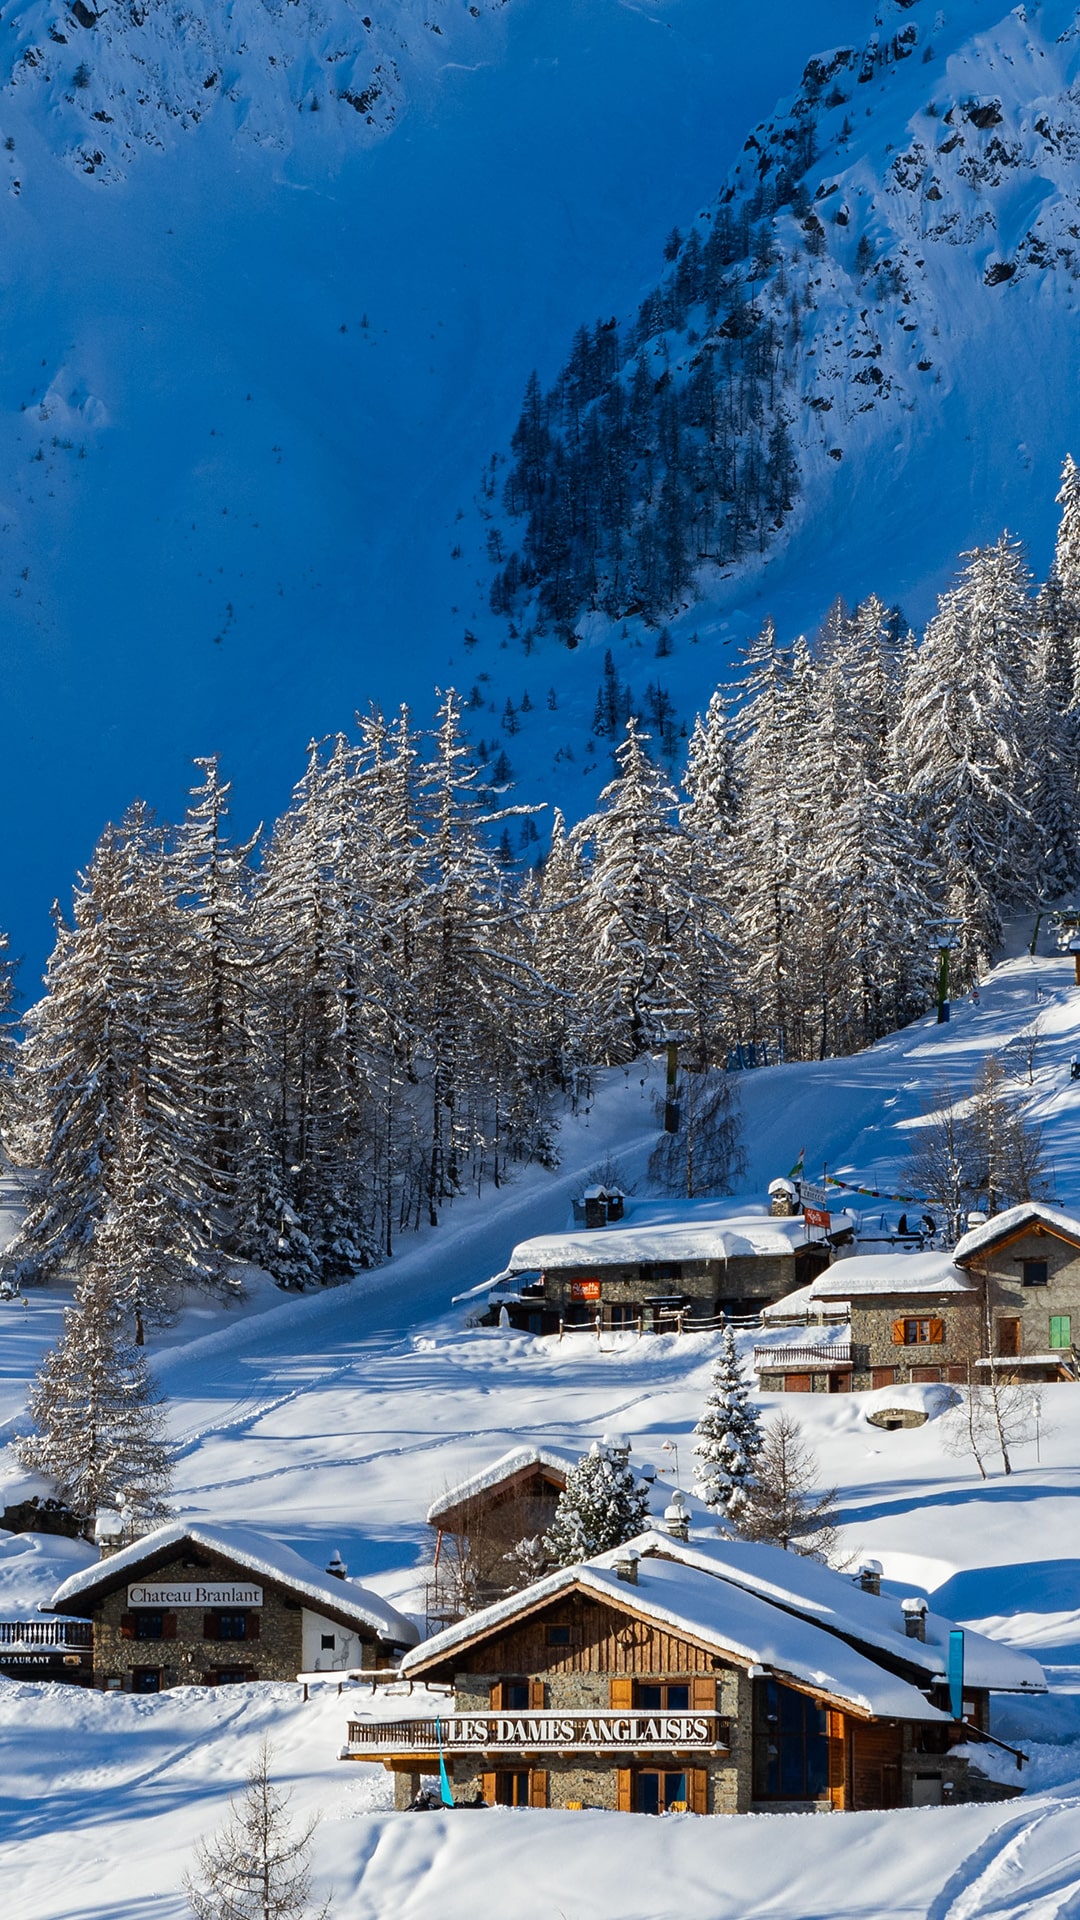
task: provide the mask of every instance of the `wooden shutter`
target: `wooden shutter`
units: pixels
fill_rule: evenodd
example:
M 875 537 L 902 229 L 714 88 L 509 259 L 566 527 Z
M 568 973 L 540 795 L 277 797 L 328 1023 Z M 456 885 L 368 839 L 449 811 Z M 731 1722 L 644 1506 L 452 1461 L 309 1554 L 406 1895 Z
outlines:
M 632 1774 L 630 1769 L 616 1769 L 616 1805 L 618 1811 L 632 1812 Z
M 502 1682 L 497 1682 L 491 1685 L 489 1695 L 489 1704 L 492 1711 L 497 1712 L 502 1711 L 504 1702 L 504 1688 Z
M 691 1813 L 703 1815 L 707 1813 L 707 1772 L 703 1767 L 687 1770 L 688 1808 Z
M 844 1716 L 841 1712 L 830 1710 L 827 1716 L 828 1760 L 828 1792 L 831 1805 L 835 1810 L 844 1810 L 847 1805 L 846 1780 L 846 1737 Z
M 633 1708 L 633 1678 L 627 1677 L 612 1677 L 609 1683 L 609 1704 L 612 1709 L 629 1710 Z
M 690 1703 L 692 1711 L 696 1713 L 715 1713 L 717 1709 L 717 1682 L 710 1676 L 694 1676 L 691 1681 Z
M 120 1625 L 120 1633 L 122 1638 L 129 1639 L 134 1638 L 134 1617 L 131 1612 L 121 1614 Z
M 929 1344 L 942 1344 L 945 1338 L 944 1323 L 941 1318 L 931 1318 L 929 1324 Z
M 905 1345 L 904 1319 L 898 1319 L 893 1322 L 892 1333 L 893 1344 Z
M 496 1805 L 496 1776 L 494 1772 L 483 1772 L 480 1778 L 482 1795 L 486 1803 L 492 1806 Z
M 177 1638 L 178 1628 L 177 1617 L 175 1613 L 166 1613 L 163 1617 L 162 1638 L 171 1640 Z
M 216 1616 L 207 1612 L 204 1616 L 203 1625 L 203 1640 L 215 1640 L 219 1639 L 218 1622 Z
M 545 1684 L 542 1680 L 534 1679 L 529 1682 L 529 1705 L 531 1711 L 542 1711 L 546 1705 L 546 1689 Z M 547 1804 L 543 1802 L 533 1802 L 533 1804 Z
M 255 1611 L 249 1611 L 246 1615 L 245 1637 L 250 1640 L 259 1639 L 261 1630 L 261 1615 Z
M 532 1769 L 529 1776 L 529 1806 L 534 1807 L 548 1807 L 548 1770 Z

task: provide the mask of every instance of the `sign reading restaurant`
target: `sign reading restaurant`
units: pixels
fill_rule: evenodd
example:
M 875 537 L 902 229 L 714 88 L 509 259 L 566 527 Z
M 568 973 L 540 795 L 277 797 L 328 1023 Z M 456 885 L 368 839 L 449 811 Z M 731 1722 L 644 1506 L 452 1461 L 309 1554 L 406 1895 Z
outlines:
M 531 1715 L 449 1715 L 437 1721 L 389 1723 L 354 1721 L 349 1726 L 349 1746 L 355 1757 L 366 1747 L 392 1748 L 396 1752 L 427 1750 L 436 1745 L 451 1751 L 477 1752 L 534 1750 L 582 1751 L 702 1748 L 728 1749 L 729 1723 L 716 1714 L 596 1713 L 589 1715 L 546 1713 Z
M 263 1603 L 262 1587 L 238 1582 L 234 1583 L 132 1584 L 128 1586 L 128 1606 L 134 1608 L 234 1607 L 238 1608 L 261 1607 Z

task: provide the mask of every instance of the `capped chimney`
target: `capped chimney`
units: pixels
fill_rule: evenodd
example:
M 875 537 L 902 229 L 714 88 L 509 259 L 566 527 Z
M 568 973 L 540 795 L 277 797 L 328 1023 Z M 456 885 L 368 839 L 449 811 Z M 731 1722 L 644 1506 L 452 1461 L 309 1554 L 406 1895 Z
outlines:
M 927 1604 L 925 1600 L 917 1597 L 909 1597 L 901 1601 L 906 1636 L 921 1641 L 926 1640 L 926 1624 Z
M 122 1515 L 115 1510 L 99 1508 L 95 1517 L 94 1540 L 102 1560 L 117 1551 L 123 1543 L 124 1520 Z
M 768 1189 L 771 1213 L 773 1217 L 793 1217 L 797 1209 L 797 1190 L 793 1181 L 785 1177 L 780 1177 L 771 1182 Z
M 676 1488 L 663 1516 L 663 1526 L 666 1533 L 671 1537 L 685 1541 L 689 1540 L 689 1516 L 681 1491 Z
M 881 1588 L 882 1568 L 880 1561 L 869 1559 L 860 1564 L 857 1570 L 856 1578 L 861 1589 L 865 1592 L 880 1595 Z
M 327 1573 L 342 1580 L 346 1578 L 348 1569 L 341 1557 L 339 1549 L 335 1548 L 332 1553 L 326 1568 Z
M 619 1554 L 614 1563 L 614 1569 L 619 1580 L 636 1586 L 638 1582 L 638 1567 L 639 1555 L 634 1548 L 620 1549 Z

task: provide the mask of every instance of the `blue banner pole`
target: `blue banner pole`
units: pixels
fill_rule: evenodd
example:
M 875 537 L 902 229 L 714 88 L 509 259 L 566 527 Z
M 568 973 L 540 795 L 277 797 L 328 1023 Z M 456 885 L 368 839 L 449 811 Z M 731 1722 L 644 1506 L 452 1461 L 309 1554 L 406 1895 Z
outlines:
M 439 1762 L 440 1784 L 440 1797 L 443 1807 L 453 1807 L 455 1803 L 442 1749 L 441 1719 L 436 1718 L 436 1732 Z

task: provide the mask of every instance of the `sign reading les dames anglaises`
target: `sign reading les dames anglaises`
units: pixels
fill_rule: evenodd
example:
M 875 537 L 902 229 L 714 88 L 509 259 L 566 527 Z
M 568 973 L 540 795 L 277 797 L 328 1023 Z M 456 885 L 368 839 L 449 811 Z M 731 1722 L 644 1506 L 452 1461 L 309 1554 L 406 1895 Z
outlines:
M 191 1582 L 174 1584 L 157 1583 L 128 1585 L 128 1603 L 129 1607 L 173 1608 L 196 1607 L 262 1607 L 264 1590 L 259 1586 L 237 1582 L 205 1584 Z
M 616 1714 L 599 1712 L 595 1714 L 483 1715 L 450 1715 L 440 1721 L 443 1746 L 450 1748 L 573 1748 L 584 1749 L 703 1746 L 726 1746 L 728 1725 L 714 1714 L 672 1714 L 635 1712 Z

